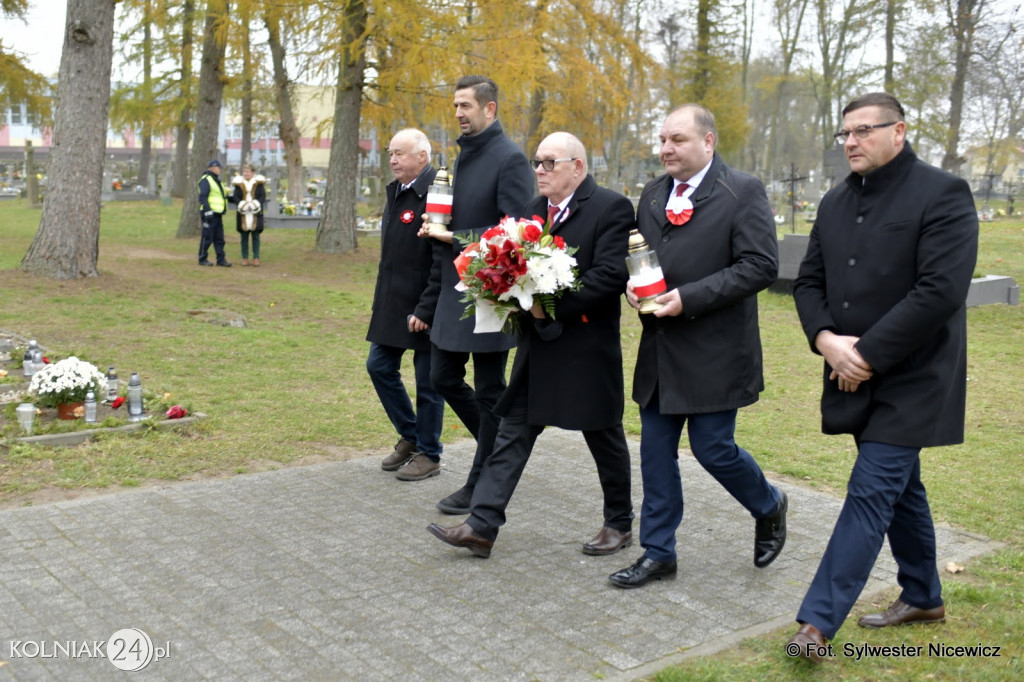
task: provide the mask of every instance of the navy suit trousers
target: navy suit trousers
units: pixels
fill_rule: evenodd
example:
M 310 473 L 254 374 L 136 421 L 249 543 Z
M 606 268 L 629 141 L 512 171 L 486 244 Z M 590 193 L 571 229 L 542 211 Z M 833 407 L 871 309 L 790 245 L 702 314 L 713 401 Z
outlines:
M 425 454 L 433 460 L 438 461 L 442 452 L 441 436 L 444 408 L 443 398 L 434 390 L 430 381 L 431 355 L 428 350 L 413 350 L 413 361 L 416 391 L 416 409 L 414 410 L 401 376 L 401 361 L 407 349 L 372 343 L 366 366 L 376 392 L 387 415 L 400 436 L 416 445 L 416 450 Z
M 827 639 L 833 639 L 862 591 L 887 535 L 898 569 L 897 580 L 902 588 L 901 601 L 916 608 L 931 609 L 942 605 L 941 586 L 936 563 L 936 545 L 934 527 L 925 490 L 920 478 L 920 449 L 866 441 L 859 443 L 858 455 L 849 480 L 846 499 L 819 567 L 797 615 L 797 621 L 817 627 Z
M 678 448 L 683 427 L 687 425 L 690 448 L 697 461 L 755 518 L 762 518 L 775 512 L 781 499 L 779 491 L 766 480 L 759 466 L 750 454 L 735 443 L 734 436 L 737 410 L 691 415 L 661 414 L 656 399 L 649 408 L 640 407 L 642 430 L 640 452 L 644 496 L 641 510 L 640 539 L 647 558 L 663 562 L 676 561 L 676 532 L 683 518 L 684 504 L 682 485 L 678 462 Z

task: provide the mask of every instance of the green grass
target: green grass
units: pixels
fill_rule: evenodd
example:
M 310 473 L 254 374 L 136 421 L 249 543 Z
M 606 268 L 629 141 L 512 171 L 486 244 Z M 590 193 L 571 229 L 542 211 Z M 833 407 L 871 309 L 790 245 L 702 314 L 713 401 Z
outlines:
M 102 367 L 113 364 L 123 377 L 139 370 L 146 388 L 211 416 L 183 433 L 107 436 L 79 447 L 57 450 L 22 445 L 0 446 L 0 507 L 32 502 L 43 490 L 63 493 L 239 473 L 306 462 L 385 454 L 396 438 L 379 405 L 363 367 L 368 347 L 365 341 L 380 241 L 364 238 L 356 252 L 335 257 L 314 252 L 312 230 L 269 229 L 263 236 L 262 268 L 240 268 L 236 232 L 228 230 L 230 269 L 196 267 L 196 240 L 175 240 L 179 208 L 147 203 L 114 203 L 104 206 L 98 278 L 59 283 L 28 276 L 17 268 L 38 227 L 39 211 L 8 200 L 0 219 L 0 328 L 37 339 L 59 355 L 76 354 Z M 965 573 L 944 576 L 949 619 L 944 627 L 872 632 L 844 626 L 836 643 L 985 644 L 1004 646 L 1002 659 L 838 659 L 819 671 L 786 658 L 782 648 L 792 627 L 745 641 L 735 649 L 662 671 L 657 680 L 864 679 L 1011 679 L 1019 676 L 1024 626 L 1024 489 L 1021 472 L 1024 425 L 1024 312 L 1021 307 L 989 306 L 969 310 L 969 386 L 966 442 L 961 446 L 925 450 L 923 472 L 936 520 L 1001 540 L 1008 548 L 967 565 Z M 761 402 L 740 412 L 737 438 L 771 473 L 841 495 L 856 452 L 850 438 L 823 436 L 819 430 L 820 359 L 809 352 L 790 297 L 765 292 L 760 299 L 766 387 Z M 984 223 L 977 274 L 1007 274 L 1024 282 L 1024 221 Z M 246 317 L 249 328 L 220 327 L 196 320 L 188 311 L 213 308 L 233 311 Z M 627 396 L 640 328 L 634 314 L 622 317 Z M 444 438 L 447 443 L 467 435 L 448 410 Z M 636 407 L 627 402 L 625 427 L 632 436 L 640 435 Z M 860 603 L 855 614 L 873 607 Z

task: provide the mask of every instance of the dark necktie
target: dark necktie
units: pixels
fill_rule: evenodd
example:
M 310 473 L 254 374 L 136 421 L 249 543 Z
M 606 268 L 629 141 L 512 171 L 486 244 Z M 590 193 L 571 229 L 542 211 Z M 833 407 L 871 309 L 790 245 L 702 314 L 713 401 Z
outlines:
M 554 226 L 554 221 L 560 212 L 559 206 L 549 204 L 548 209 L 548 218 L 547 220 L 549 228 Z

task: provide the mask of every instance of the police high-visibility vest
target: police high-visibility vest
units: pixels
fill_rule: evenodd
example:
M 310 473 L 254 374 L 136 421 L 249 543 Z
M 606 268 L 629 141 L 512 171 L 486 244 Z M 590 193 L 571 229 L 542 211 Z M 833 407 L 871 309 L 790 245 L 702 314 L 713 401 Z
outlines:
M 200 186 L 205 179 L 208 183 L 209 187 L 208 200 L 208 204 L 211 211 L 222 214 L 226 211 L 226 196 L 223 188 L 220 182 L 219 182 L 209 174 L 204 174 L 199 183 Z

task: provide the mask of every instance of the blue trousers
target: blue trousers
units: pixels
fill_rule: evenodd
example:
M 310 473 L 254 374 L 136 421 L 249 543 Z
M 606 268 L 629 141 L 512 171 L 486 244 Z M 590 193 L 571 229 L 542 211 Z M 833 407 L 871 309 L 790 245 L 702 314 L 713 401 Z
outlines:
M 434 390 L 430 381 L 430 350 L 414 351 L 413 357 L 416 391 L 416 407 L 415 412 L 402 380 L 400 371 L 402 357 L 407 349 L 372 343 L 366 366 L 377 394 L 388 417 L 401 437 L 416 444 L 416 450 L 422 452 L 435 461 L 439 460 L 442 450 L 440 439 L 443 421 L 444 401 L 440 394 Z
M 683 518 L 684 504 L 681 478 L 678 463 L 678 448 L 683 427 L 687 425 L 690 448 L 697 461 L 756 519 L 773 514 L 781 500 L 780 492 L 768 483 L 761 470 L 750 454 L 735 443 L 734 435 L 737 410 L 691 415 L 661 414 L 656 400 L 650 407 L 640 407 L 642 430 L 640 451 L 643 488 L 640 529 L 640 541 L 645 550 L 645 556 L 656 561 L 669 562 L 676 560 L 676 531 Z
M 908 605 L 924 609 L 935 608 L 943 604 L 937 567 L 934 527 L 925 490 L 920 478 L 920 449 L 873 442 L 859 442 L 857 457 L 847 487 L 847 496 L 818 569 L 797 615 L 797 622 L 815 625 L 828 640 L 834 638 L 865 585 L 887 534 L 898 569 L 897 579 L 902 589 L 901 600 Z

